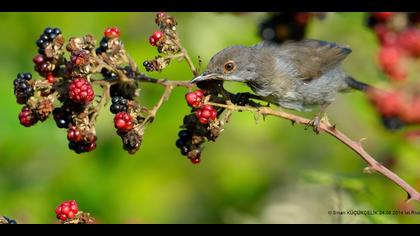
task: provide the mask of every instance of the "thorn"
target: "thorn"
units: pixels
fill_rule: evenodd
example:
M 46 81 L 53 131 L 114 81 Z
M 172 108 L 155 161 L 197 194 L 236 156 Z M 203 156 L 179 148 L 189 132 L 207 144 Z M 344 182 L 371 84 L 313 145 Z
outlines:
M 292 126 L 294 126 L 296 122 L 295 120 L 291 120 Z
M 362 142 L 368 139 L 366 138 L 361 138 L 358 142 L 359 145 L 362 146 Z
M 330 130 L 334 130 L 332 131 L 336 130 L 336 124 L 332 124 L 334 125 L 330 126 Z
M 409 195 L 411 194 L 407 192 L 407 197 L 405 203 L 409 203 L 412 199 L 411 195 Z
M 363 173 L 367 174 L 371 174 L 375 172 L 375 171 L 372 167 L 368 166 L 369 167 L 365 167 L 363 170 Z

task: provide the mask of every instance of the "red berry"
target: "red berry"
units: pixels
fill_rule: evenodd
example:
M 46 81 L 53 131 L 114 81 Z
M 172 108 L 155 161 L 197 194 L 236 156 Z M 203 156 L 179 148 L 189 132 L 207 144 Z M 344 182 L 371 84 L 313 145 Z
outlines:
M 386 26 L 382 24 L 378 24 L 380 25 L 376 25 L 374 29 L 376 35 L 381 45 L 382 44 L 384 46 L 395 46 L 398 42 L 398 37 L 397 33 L 391 30 Z
M 132 118 L 129 113 L 124 112 L 120 112 L 116 114 L 114 118 L 114 122 L 115 128 L 116 128 L 120 131 L 125 132 L 131 131 L 129 130 L 133 129 L 133 122 Z
M 420 57 L 420 30 L 418 29 L 412 28 L 414 29 L 409 29 L 404 31 L 399 34 L 398 41 L 400 44 L 407 52 L 416 57 Z
M 152 46 L 156 46 L 158 41 L 162 39 L 163 35 L 163 33 L 159 31 L 155 31 L 149 38 L 149 42 Z
M 84 149 L 87 153 L 88 152 L 92 151 L 96 149 L 96 142 L 91 142 L 93 143 L 89 143 L 86 147 L 85 145 Z M 77 210 L 77 205 L 76 208 Z
M 33 62 L 37 65 L 39 65 L 43 63 L 44 63 L 45 59 L 43 55 L 41 54 L 36 55 L 33 59 Z
M 382 47 L 379 53 L 379 59 L 381 66 L 385 69 L 392 67 L 397 64 L 399 64 L 400 60 L 402 56 L 401 52 L 399 48 L 394 46 L 384 46 L 386 47 Z
M 407 73 L 402 62 L 402 53 L 401 49 L 395 46 L 384 46 L 386 47 L 382 47 L 379 53 L 379 61 L 383 70 L 391 77 L 391 79 L 399 81 L 399 80 L 403 80 L 407 77 Z
M 190 159 L 191 163 L 195 164 L 199 164 L 201 160 L 200 158 L 192 158 Z
M 204 97 L 204 93 L 203 90 L 197 90 L 193 92 L 199 97 Z
M 70 141 L 78 142 L 82 141 L 82 135 L 79 130 L 78 130 L 76 126 L 72 126 L 68 129 L 67 134 L 67 139 Z
M 72 101 L 76 103 L 86 104 L 87 103 L 91 102 L 94 98 L 94 92 L 92 87 L 90 83 L 84 78 L 75 78 L 71 83 L 69 87 L 69 96 Z
M 109 27 L 111 28 L 107 28 L 104 32 L 104 36 L 107 38 L 116 38 L 120 36 L 120 30 L 116 27 Z
M 186 99 L 188 104 L 192 107 L 193 107 L 197 108 L 201 106 L 204 95 L 202 91 L 200 90 L 195 90 L 197 91 L 187 93 L 185 96 Z
M 420 122 L 420 97 L 416 97 L 418 98 L 408 99 L 406 100 L 410 100 L 412 101 L 402 103 L 402 108 L 403 106 L 400 117 L 403 121 L 409 124 L 419 124 Z
M 208 119 L 201 117 L 199 118 L 199 122 L 203 124 L 207 124 L 209 121 Z
M 68 215 L 68 214 L 71 210 L 69 206 L 62 206 L 61 211 L 62 214 Z
M 57 217 L 61 220 L 64 221 L 67 219 L 67 215 L 63 214 L 61 214 Z
M 29 127 L 35 124 L 38 120 L 36 116 L 29 107 L 25 106 L 25 108 L 24 106 L 18 116 L 20 121 L 20 124 L 26 127 Z
M 211 120 L 215 120 L 217 117 L 217 112 L 214 108 L 213 106 L 209 105 L 203 105 L 205 106 L 201 106 L 198 110 L 196 110 L 195 114 L 199 120 L 200 123 L 205 124 L 209 122 Z
M 386 21 L 390 19 L 395 13 L 396 12 L 373 12 L 372 14 L 377 20 L 382 21 Z
M 75 203 L 75 205 L 71 205 L 70 207 L 71 211 L 76 212 L 78 212 L 78 207 Z
M 211 114 L 211 110 L 203 109 L 200 116 L 203 118 L 208 119 L 210 118 Z
M 376 107 L 381 114 L 385 116 L 399 116 L 401 111 L 402 105 L 404 104 L 403 101 L 402 97 L 400 93 L 395 91 L 389 92 L 382 91 L 378 90 L 372 90 L 369 94 L 369 96 L 372 102 Z
M 201 109 L 208 110 L 214 110 L 214 107 L 211 105 L 205 105 L 201 107 Z
M 404 65 L 398 65 L 398 64 L 393 67 L 389 68 L 386 70 L 385 71 L 388 75 L 392 81 L 402 81 L 406 79 L 408 75 L 408 74 L 407 70 L 402 66 Z
M 55 82 L 55 78 L 52 73 L 48 73 L 46 76 L 47 81 L 50 83 L 54 83 Z
M 56 217 L 61 220 L 64 221 L 68 219 L 73 219 L 78 212 L 78 210 L 77 203 L 73 200 L 71 201 L 67 201 L 62 203 L 55 209 Z

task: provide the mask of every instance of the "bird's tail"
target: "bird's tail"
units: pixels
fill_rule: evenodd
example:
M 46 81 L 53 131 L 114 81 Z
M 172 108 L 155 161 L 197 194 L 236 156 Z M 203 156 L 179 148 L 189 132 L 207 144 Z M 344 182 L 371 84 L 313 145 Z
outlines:
M 352 77 L 348 76 L 345 79 L 346 84 L 350 87 L 354 89 L 362 91 L 366 91 L 372 88 L 374 88 L 373 87 L 365 83 L 358 81 Z

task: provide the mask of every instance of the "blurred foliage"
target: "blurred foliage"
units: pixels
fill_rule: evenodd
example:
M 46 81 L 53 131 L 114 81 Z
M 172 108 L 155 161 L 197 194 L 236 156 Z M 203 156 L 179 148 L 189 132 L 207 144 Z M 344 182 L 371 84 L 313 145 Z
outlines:
M 0 28 L 9 30 L 0 40 L 0 106 L 2 110 L 0 124 L 0 213 L 24 223 L 51 223 L 55 221 L 54 209 L 63 200 L 76 199 L 81 210 L 91 212 L 101 223 L 259 223 L 332 223 L 336 222 L 391 223 L 418 223 L 418 216 L 343 216 L 339 219 L 326 213 L 341 205 L 341 209 L 380 210 L 399 210 L 406 193 L 381 176 L 363 174 L 364 163 L 351 151 L 336 140 L 326 135 L 316 135 L 300 126 L 292 126 L 289 122 L 271 117 L 255 122 L 253 115 L 245 112 L 234 114 L 231 122 L 217 142 L 206 145 L 200 165 L 193 165 L 179 153 L 175 143 L 182 117 L 190 111 L 184 100 L 184 89 L 178 89 L 158 113 L 156 120 L 148 129 L 141 150 L 133 157 L 122 150 L 120 139 L 115 133 L 110 112 L 104 111 L 99 117 L 97 131 L 99 137 L 97 151 L 79 156 L 68 149 L 64 130 L 57 129 L 52 119 L 30 128 L 20 126 L 17 117 L 20 107 L 14 100 L 12 83 L 17 72 L 33 72 L 32 58 L 36 53 L 35 40 L 46 26 L 60 27 L 65 38 L 92 33 L 99 39 L 107 26 L 119 26 L 128 51 L 139 65 L 156 55 L 156 49 L 148 44 L 148 37 L 155 29 L 153 13 L 0 13 Z M 371 154 L 383 163 L 393 160 L 392 169 L 420 190 L 419 170 L 420 166 L 419 143 L 404 141 L 399 134 L 385 130 L 363 94 L 355 92 L 338 96 L 337 102 L 328 109 L 329 119 L 353 139 L 368 138 L 363 144 Z M 213 54 L 226 46 L 236 44 L 250 45 L 258 42 L 258 23 L 266 17 L 265 13 L 234 14 L 226 13 L 172 13 L 177 19 L 183 44 L 194 58 L 202 57 L 204 66 Z M 331 13 L 323 20 L 315 20 L 310 23 L 308 37 L 321 39 L 351 45 L 353 52 L 344 63 L 345 69 L 356 78 L 372 84 L 379 84 L 385 78 L 377 68 L 376 58 L 378 47 L 374 35 L 365 25 L 363 13 Z M 186 63 L 173 62 L 163 73 L 152 72 L 151 76 L 176 80 L 190 80 L 191 74 Z M 156 101 L 162 91 L 159 86 L 143 85 L 140 100 L 149 105 Z M 245 86 L 227 83 L 227 88 L 236 91 L 246 90 Z M 420 210 L 419 203 L 412 203 L 411 208 Z M 337 205 L 337 195 L 341 199 Z M 309 117 L 313 114 L 302 114 Z

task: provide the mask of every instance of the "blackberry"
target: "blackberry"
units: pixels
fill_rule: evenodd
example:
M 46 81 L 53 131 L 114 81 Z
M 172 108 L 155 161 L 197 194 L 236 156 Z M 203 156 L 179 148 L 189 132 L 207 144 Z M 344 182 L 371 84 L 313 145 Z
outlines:
M 47 48 L 53 41 L 57 36 L 61 34 L 61 30 L 58 28 L 52 28 L 48 27 L 44 29 L 43 34 L 41 34 L 39 38 L 36 42 L 36 44 L 38 47 L 38 53 L 45 55 L 45 48 Z
M 180 149 L 181 149 L 181 147 L 186 145 L 186 141 L 185 143 L 186 140 L 182 139 L 178 139 L 176 142 L 176 147 Z
M 191 131 L 187 130 L 181 130 L 178 134 L 179 139 L 176 142 L 176 146 L 181 150 L 181 154 L 183 155 L 187 155 L 188 153 L 192 148 L 192 135 Z
M 118 79 L 118 75 L 117 74 L 113 72 L 108 70 L 109 69 L 103 68 L 101 71 L 102 76 L 106 79 L 109 80 L 114 80 Z
M 89 142 L 84 141 L 78 142 L 70 141 L 68 145 L 69 149 L 73 150 L 74 151 L 78 154 L 80 154 L 85 152 L 89 152 L 95 149 L 96 147 L 96 142 L 89 143 Z
M 178 134 L 179 138 L 182 139 L 191 139 L 192 136 L 190 131 L 186 130 L 181 130 Z
M 27 106 L 24 106 L 18 116 L 19 120 L 20 120 L 20 124 L 26 127 L 29 127 L 37 123 L 38 119 L 38 118 L 34 112 Z
M 108 39 L 109 38 L 103 37 L 100 42 L 99 45 L 100 46 L 96 49 L 96 53 L 99 54 L 100 54 L 107 51 L 108 49 Z
M 128 100 L 121 96 L 117 96 L 112 98 L 112 104 L 110 107 L 110 111 L 114 114 L 116 114 L 120 112 L 127 112 L 128 106 Z
M 76 77 L 78 78 L 73 79 L 68 88 L 68 92 L 70 100 L 75 103 L 82 104 L 86 104 L 92 102 L 94 98 L 94 92 L 92 86 L 86 78 L 80 77 Z
M 55 121 L 58 128 L 68 128 L 71 122 L 71 112 L 68 112 L 61 108 L 55 108 L 53 111 L 53 116 Z
M 190 147 L 186 145 L 185 145 L 180 148 L 181 150 L 181 154 L 185 156 L 186 156 L 190 150 Z
M 14 81 L 14 95 L 16 96 L 16 100 L 18 104 L 25 104 L 28 100 L 30 97 L 34 95 L 34 90 L 33 88 L 28 81 L 32 79 L 32 75 L 29 73 L 19 73 Z
M 140 147 L 142 140 L 142 136 L 134 130 L 133 130 L 126 133 L 119 133 L 121 137 L 123 144 L 123 149 L 127 151 L 131 154 L 134 154 Z
M 130 131 L 134 128 L 133 119 L 130 114 L 129 114 L 126 112 L 120 112 L 116 114 L 114 118 L 114 124 L 116 129 L 118 129 L 118 132 L 122 132 L 121 133 Z
M 143 64 L 144 68 L 145 66 L 146 71 L 151 72 L 149 71 L 153 71 L 155 70 L 154 67 L 153 63 L 152 63 L 149 61 L 144 61 Z

